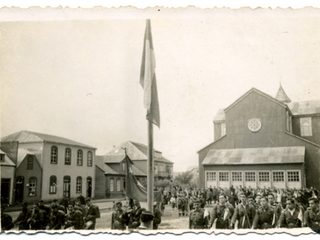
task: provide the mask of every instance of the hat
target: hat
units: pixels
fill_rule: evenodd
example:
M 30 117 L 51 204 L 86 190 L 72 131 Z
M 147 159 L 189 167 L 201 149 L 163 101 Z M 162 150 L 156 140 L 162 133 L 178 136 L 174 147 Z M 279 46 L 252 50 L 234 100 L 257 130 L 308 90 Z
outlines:
M 145 210 L 145 212 L 144 210 L 141 214 L 140 220 L 141 218 L 141 222 L 145 222 L 143 223 L 149 222 L 153 220 L 153 214 L 150 212 Z

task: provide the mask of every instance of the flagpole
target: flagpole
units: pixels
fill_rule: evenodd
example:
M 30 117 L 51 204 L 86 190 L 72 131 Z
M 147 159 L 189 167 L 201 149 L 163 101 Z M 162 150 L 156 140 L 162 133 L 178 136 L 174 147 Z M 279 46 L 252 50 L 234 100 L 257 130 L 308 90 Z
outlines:
M 147 153 L 148 157 L 147 162 L 147 200 L 148 212 L 149 210 L 152 214 L 153 212 L 153 203 L 154 193 L 153 195 L 154 188 L 153 190 L 154 184 L 154 169 L 153 150 L 153 124 L 151 121 L 147 121 L 148 123 L 148 149 Z

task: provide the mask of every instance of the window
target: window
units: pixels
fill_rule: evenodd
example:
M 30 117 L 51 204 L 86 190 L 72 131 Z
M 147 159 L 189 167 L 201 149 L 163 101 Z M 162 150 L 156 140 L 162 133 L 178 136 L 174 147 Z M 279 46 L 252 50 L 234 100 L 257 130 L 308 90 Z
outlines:
M 112 177 L 110 180 L 110 191 L 113 192 L 114 190 L 114 180 Z
M 245 181 L 248 182 L 255 182 L 256 181 L 255 176 L 255 172 L 245 172 Z
M 55 176 L 50 176 L 50 184 L 49 193 L 52 194 L 56 194 L 57 192 L 57 177 Z
M 206 178 L 207 176 L 207 181 L 216 181 L 216 172 L 207 172 L 206 175 L 207 175 Z
M 119 191 L 121 190 L 121 180 L 119 179 L 117 179 L 116 184 L 116 190 Z
M 88 167 L 92 167 L 92 152 L 90 151 L 88 151 L 87 156 L 87 165 Z
M 158 166 L 156 164 L 154 167 L 154 173 L 157 174 L 158 174 Z
M 81 193 L 82 191 L 82 177 L 77 177 L 76 182 L 76 193 Z
M 286 111 L 286 129 L 289 133 L 290 131 L 290 116 L 288 111 Z
M 221 123 L 221 136 L 222 136 L 226 135 L 226 123 Z
M 32 170 L 33 168 L 33 160 L 32 156 L 28 156 L 27 163 L 27 170 Z
M 70 196 L 70 194 L 71 180 L 70 176 L 64 176 L 63 181 L 63 196 L 69 198 Z
M 32 197 L 35 196 L 36 196 L 36 192 L 37 180 L 35 177 L 31 177 L 30 179 L 29 177 L 29 192 L 28 196 Z
M 58 148 L 56 146 L 52 146 L 51 149 L 51 164 L 57 164 L 58 160 Z
M 284 172 L 273 172 L 273 181 L 276 182 L 284 182 Z
M 170 174 L 170 167 L 168 165 L 166 168 L 167 173 Z
M 83 151 L 79 149 L 77 153 L 77 164 L 78 166 L 82 166 L 83 164 Z
M 269 182 L 270 181 L 269 176 L 269 172 L 259 172 L 259 182 Z
M 4 154 L 0 154 L 0 161 L 3 162 L 5 161 L 5 155 Z
M 66 148 L 65 151 L 65 165 L 70 165 L 71 163 L 71 149 L 70 148 Z
M 242 172 L 232 172 L 232 181 L 242 181 Z
M 307 117 L 305 118 L 300 118 L 300 122 L 301 136 L 312 136 L 312 124 L 311 117 Z
M 288 182 L 298 182 L 300 181 L 299 172 L 300 171 L 289 171 L 287 172 Z
M 122 171 L 125 171 L 125 164 L 126 163 L 122 162 Z
M 219 181 L 229 181 L 229 173 L 227 172 L 219 172 Z

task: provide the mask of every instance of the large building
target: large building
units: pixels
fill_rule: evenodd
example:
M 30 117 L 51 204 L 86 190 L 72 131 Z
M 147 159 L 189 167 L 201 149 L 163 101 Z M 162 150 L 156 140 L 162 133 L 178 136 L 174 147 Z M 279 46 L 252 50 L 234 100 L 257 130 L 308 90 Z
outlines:
M 14 178 L 10 183 L 10 187 L 13 187 L 13 191 L 8 193 L 10 203 L 29 202 L 34 202 L 41 199 L 48 201 L 55 199 L 59 199 L 63 197 L 74 198 L 82 194 L 83 196 L 94 197 L 95 173 L 95 148 L 87 145 L 64 138 L 51 135 L 27 131 L 21 131 L 2 138 L 0 147 L 4 155 L 11 160 L 14 167 Z M 1 176 L 9 171 L 3 168 L 1 163 Z M 5 177 L 6 181 L 8 182 L 9 177 Z
M 227 187 L 240 185 L 244 186 L 259 187 L 297 188 L 314 186 L 320 189 L 320 100 L 297 102 L 292 102 L 286 94 L 281 85 L 275 98 L 258 90 L 253 88 L 243 95 L 228 107 L 218 111 L 214 119 L 214 141 L 198 151 L 200 182 L 200 187 Z
M 126 148 L 127 154 L 132 161 L 136 167 L 146 174 L 147 172 L 147 146 L 143 144 L 130 141 L 127 141 L 118 146 L 115 147 L 109 152 L 106 155 L 108 159 L 117 158 L 118 155 L 124 155 L 124 150 Z M 173 180 L 173 162 L 163 157 L 162 152 L 158 151 L 159 150 L 154 150 L 154 169 L 155 185 L 158 180 L 164 179 Z

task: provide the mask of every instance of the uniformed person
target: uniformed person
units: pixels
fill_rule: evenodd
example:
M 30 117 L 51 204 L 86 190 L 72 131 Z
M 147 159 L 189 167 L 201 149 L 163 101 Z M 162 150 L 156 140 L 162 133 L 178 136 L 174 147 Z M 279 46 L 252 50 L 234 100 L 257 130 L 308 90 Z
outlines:
M 85 219 L 86 225 L 86 229 L 94 230 L 95 229 L 96 219 L 99 218 L 100 218 L 100 214 L 98 206 L 92 204 L 91 200 L 90 198 L 86 198 L 86 200 L 85 200 L 88 207 L 88 208 Z
M 318 233 L 320 233 L 320 214 L 319 205 L 319 201 L 317 198 L 311 197 L 313 198 L 309 198 L 309 206 L 305 212 L 304 217 L 304 226 L 311 228 L 314 231 Z
M 120 230 L 125 230 L 126 228 L 126 223 L 128 219 L 126 212 L 122 209 L 122 202 L 120 201 L 116 201 L 115 204 L 115 210 L 112 214 L 111 227 L 111 229 Z
M 146 209 L 141 208 L 140 202 L 138 200 L 134 199 L 134 206 L 132 210 L 128 212 L 132 215 L 131 216 L 129 224 L 129 228 L 138 228 L 140 226 L 141 222 L 140 218 L 141 216 L 142 211 Z
M 213 206 L 213 209 L 211 215 L 209 226 L 213 228 L 220 229 L 227 229 L 230 227 L 231 219 L 234 213 L 234 209 L 232 205 L 226 201 L 226 195 L 220 193 L 219 198 L 219 203 Z
M 295 202 L 294 199 L 287 199 L 286 204 L 286 209 L 282 212 L 280 216 L 279 221 L 278 227 L 283 228 L 281 227 L 290 228 L 298 228 L 302 227 L 302 220 L 303 216 L 302 209 L 300 209 L 297 207 Z
M 207 228 L 208 222 L 208 220 L 205 215 L 205 210 L 202 208 L 200 208 L 201 202 L 198 200 L 194 200 L 193 203 L 194 210 L 192 211 L 191 212 L 189 218 L 189 229 L 203 229 Z
M 275 212 L 272 210 L 268 203 L 267 197 L 263 196 L 260 199 L 260 206 L 256 211 L 255 217 L 253 223 L 253 229 L 266 229 L 275 227 L 277 221 Z
M 33 206 L 33 210 L 31 215 L 29 219 L 28 220 L 28 224 L 30 225 L 30 229 L 33 230 L 46 230 L 45 213 L 45 211 L 39 209 L 39 206 L 36 202 Z
M 29 223 L 28 225 L 28 220 L 31 216 L 31 211 L 29 211 L 27 207 L 27 203 L 25 202 L 23 203 L 22 204 L 22 210 L 17 218 L 14 222 L 14 224 L 17 224 L 19 230 L 29 230 L 30 228 Z
M 235 209 L 235 211 L 231 220 L 230 228 L 233 229 L 235 225 L 236 221 L 238 221 L 237 228 L 240 229 L 244 229 L 251 228 L 252 226 L 253 220 L 255 216 L 255 207 L 248 203 L 248 201 L 246 195 L 243 193 L 242 192 L 239 196 L 241 203 L 239 203 Z
M 83 216 L 81 211 L 80 208 L 76 207 L 76 209 L 73 202 L 69 202 L 68 210 L 68 214 L 66 216 L 66 222 L 65 229 L 71 228 L 76 229 L 82 229 L 83 227 L 84 222 L 83 221 Z
M 177 200 L 178 213 L 179 217 L 182 216 L 186 215 L 185 214 L 186 202 L 186 198 L 185 200 L 184 194 L 179 194 Z
M 52 212 L 50 218 L 50 222 L 49 229 L 56 230 L 60 230 L 65 224 L 65 212 L 63 210 L 59 210 L 57 206 L 53 206 L 52 208 Z

